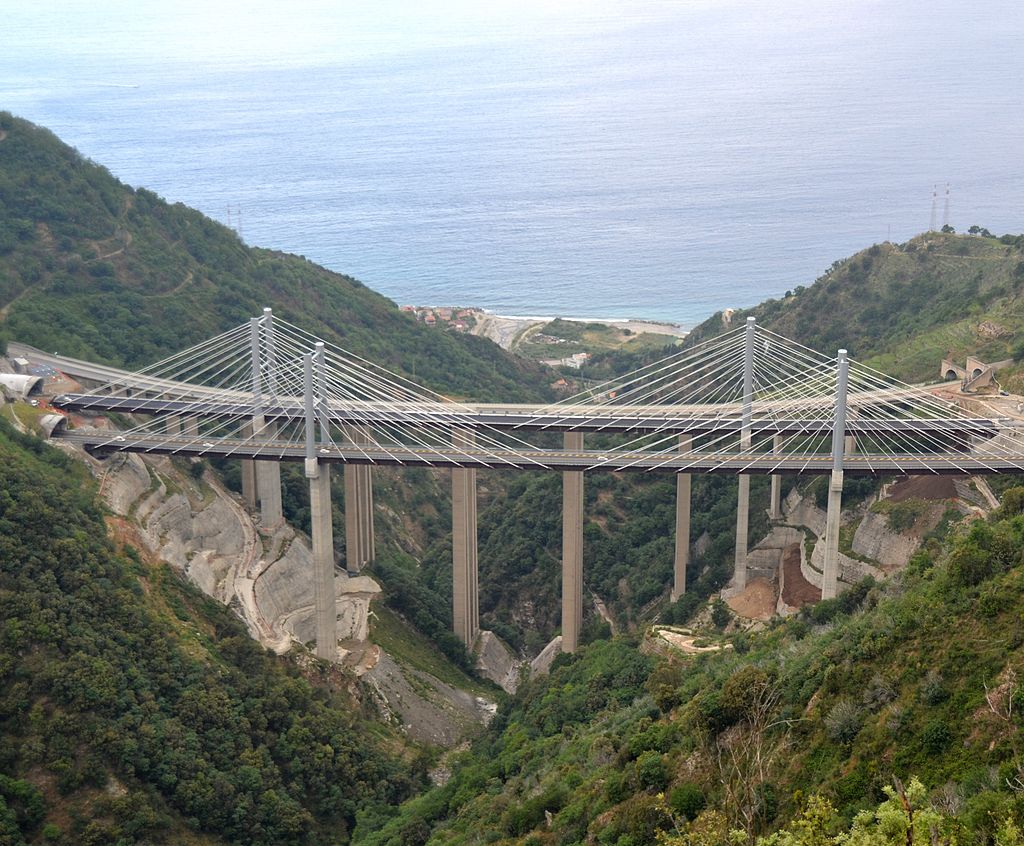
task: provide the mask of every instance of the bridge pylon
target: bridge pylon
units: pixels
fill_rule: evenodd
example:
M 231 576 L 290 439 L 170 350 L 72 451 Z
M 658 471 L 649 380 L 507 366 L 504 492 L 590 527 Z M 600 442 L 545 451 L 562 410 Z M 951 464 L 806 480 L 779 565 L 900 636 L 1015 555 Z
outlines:
M 562 635 L 561 648 L 563 652 L 574 653 L 579 645 L 579 637 L 582 626 L 583 580 L 583 471 L 567 471 L 562 473 L 563 485 L 563 525 L 561 617 L 562 623 Z M 566 452 L 580 452 L 583 448 L 583 432 L 564 432 L 563 447 Z
M 837 595 L 839 570 L 839 537 L 844 469 L 844 456 L 847 446 L 846 425 L 849 366 L 846 349 L 839 349 L 837 356 L 837 371 L 832 442 L 832 470 L 830 475 L 825 536 L 825 552 L 822 585 L 822 599 L 833 599 Z
M 472 648 L 480 631 L 479 614 L 478 557 L 477 488 L 476 470 L 468 468 L 453 468 L 451 472 L 452 490 L 452 501 L 453 603 L 453 631 L 468 648 Z M 452 430 L 452 445 L 457 448 L 472 447 L 475 442 L 475 434 L 469 430 Z
M 316 655 L 323 660 L 333 661 L 337 656 L 337 619 L 333 530 L 329 465 L 317 460 L 316 411 L 323 395 L 313 387 L 317 383 L 322 384 L 323 345 L 319 344 L 315 353 L 308 353 L 303 357 L 305 420 L 305 474 L 309 480 L 315 616 L 316 620 Z M 325 443 L 330 439 L 322 425 L 320 443 Z M 313 377 L 316 368 L 318 378 Z

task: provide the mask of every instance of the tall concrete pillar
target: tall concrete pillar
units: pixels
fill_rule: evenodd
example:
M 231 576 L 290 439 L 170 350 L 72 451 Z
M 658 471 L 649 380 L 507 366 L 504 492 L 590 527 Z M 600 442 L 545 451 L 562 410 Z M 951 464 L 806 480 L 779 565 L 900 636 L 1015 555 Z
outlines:
M 283 523 L 282 495 L 281 484 L 280 465 L 278 461 L 262 460 L 255 463 L 257 489 L 260 502 L 261 524 L 265 529 L 275 529 Z M 276 425 L 272 422 L 264 422 L 261 417 L 259 424 L 254 422 L 258 436 L 263 440 L 272 441 L 276 434 Z
M 823 570 L 822 599 L 831 599 L 837 595 L 838 585 L 839 557 L 839 537 L 841 510 L 841 498 L 843 482 L 843 470 L 831 472 L 829 488 L 825 537 L 825 554 Z
M 839 537 L 843 480 L 843 462 L 847 441 L 845 433 L 848 377 L 848 363 L 846 350 L 839 350 L 837 360 L 837 381 L 832 442 L 832 469 L 830 479 L 825 538 L 825 556 L 823 570 L 822 599 L 831 599 L 837 595 L 839 568 Z
M 782 519 L 781 499 L 781 482 L 782 478 L 780 474 L 776 473 L 771 475 L 771 484 L 769 516 L 771 520 L 777 521 Z M 773 454 L 778 456 L 782 448 L 783 439 L 782 435 L 776 434 L 773 438 Z
M 178 435 L 181 431 L 181 420 L 179 416 L 175 415 L 172 415 L 165 418 L 166 433 L 170 435 Z
M 750 482 L 750 475 L 739 475 L 738 484 L 738 492 L 735 552 L 733 586 L 740 590 L 746 588 L 748 544 Z
M 736 590 L 743 590 L 746 586 L 748 545 L 750 477 L 742 473 L 739 477 L 737 512 L 736 539 L 733 586 Z M 743 382 L 742 422 L 739 448 L 742 454 L 751 450 L 751 431 L 753 404 L 753 366 L 755 318 L 747 318 L 746 328 Z
M 320 659 L 334 661 L 337 656 L 337 606 L 335 593 L 333 531 L 329 464 L 319 462 L 316 453 L 316 405 L 322 394 L 314 394 L 314 356 L 311 352 L 303 357 L 305 414 L 305 472 L 310 484 L 310 502 L 315 621 L 316 625 L 316 654 Z M 322 354 L 323 344 L 317 346 L 318 354 Z M 322 357 L 318 357 L 317 364 L 322 365 Z
M 311 529 L 316 625 L 316 653 L 319 658 L 333 661 L 337 655 L 337 614 L 335 588 L 333 532 L 329 465 L 319 463 L 314 459 L 311 466 L 307 460 L 307 474 L 310 484 Z
M 240 463 L 242 491 L 243 498 L 249 508 L 255 510 L 258 498 L 256 484 L 256 462 L 250 459 L 242 459 Z M 252 437 L 253 429 L 251 422 L 242 429 L 242 437 L 248 439 Z
M 199 422 L 197 417 L 191 417 L 185 419 L 183 426 L 185 435 L 193 437 L 198 437 L 199 433 Z
M 564 471 L 562 475 L 563 481 L 563 535 L 562 570 L 562 652 L 574 653 L 579 646 L 579 637 L 582 626 L 582 593 L 583 581 L 582 562 L 583 540 L 583 471 Z M 580 451 L 583 447 L 583 434 L 579 432 L 565 432 L 563 446 L 565 451 Z
M 478 558 L 476 470 L 467 468 L 453 468 L 451 472 L 452 481 L 453 559 L 453 631 L 468 647 L 472 647 L 479 632 L 479 619 Z M 457 448 L 472 445 L 475 441 L 474 432 L 455 430 L 452 434 L 453 445 Z
M 374 519 L 373 511 L 372 472 L 370 465 L 360 465 L 350 464 L 345 466 L 344 475 L 346 535 L 346 568 L 349 573 L 357 573 L 375 558 Z M 370 436 L 364 427 L 350 427 L 345 431 L 351 443 L 365 445 L 370 443 Z
M 677 473 L 676 521 L 673 587 L 671 597 L 673 603 L 686 592 L 687 569 L 689 558 L 691 510 L 691 475 L 687 473 Z M 687 452 L 691 447 L 691 438 L 687 435 L 679 435 L 679 452 Z

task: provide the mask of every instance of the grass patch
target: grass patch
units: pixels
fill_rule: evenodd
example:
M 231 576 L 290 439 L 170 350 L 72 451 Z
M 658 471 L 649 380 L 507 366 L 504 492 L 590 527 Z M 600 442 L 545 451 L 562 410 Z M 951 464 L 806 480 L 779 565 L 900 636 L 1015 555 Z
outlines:
M 494 697 L 499 688 L 486 681 L 471 677 L 448 660 L 445 655 L 420 633 L 414 629 L 396 612 L 376 604 L 370 618 L 370 639 L 379 645 L 402 665 L 425 672 L 450 685 L 490 698 Z
M 27 430 L 38 435 L 42 435 L 41 418 L 51 412 L 44 408 L 31 405 L 27 402 L 17 401 L 3 405 L 3 412 L 7 419 L 16 424 L 20 423 Z
M 911 529 L 917 522 L 930 508 L 930 503 L 922 499 L 913 498 L 900 502 L 894 502 L 890 500 L 884 500 L 874 503 L 871 507 L 872 512 L 886 515 L 889 528 L 895 532 L 905 532 Z
M 630 330 L 613 325 L 594 322 L 586 323 L 557 319 L 545 325 L 530 327 L 521 337 L 516 347 L 516 352 L 527 357 L 540 360 L 544 359 L 565 358 L 581 351 L 596 353 L 623 350 L 631 352 L 641 352 L 663 349 L 682 340 L 668 335 L 653 333 L 635 333 Z
M 875 566 L 879 566 L 879 562 L 867 556 L 858 553 L 854 551 L 852 546 L 855 534 L 863 519 L 859 518 L 847 524 L 841 524 L 839 536 L 839 551 L 844 555 L 858 561 Z

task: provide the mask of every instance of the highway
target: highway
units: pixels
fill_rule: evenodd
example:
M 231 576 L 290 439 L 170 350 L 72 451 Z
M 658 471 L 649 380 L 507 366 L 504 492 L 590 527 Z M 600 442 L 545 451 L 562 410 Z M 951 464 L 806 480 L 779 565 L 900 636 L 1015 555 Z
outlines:
M 694 416 L 680 412 L 679 407 L 661 406 L 627 409 L 612 414 L 610 408 L 574 407 L 554 412 L 538 409 L 531 411 L 493 410 L 487 406 L 468 407 L 406 403 L 353 403 L 345 405 L 336 402 L 328 404 L 328 418 L 337 425 L 429 425 L 455 429 L 490 429 L 524 431 L 573 431 L 619 433 L 739 434 L 743 424 L 738 417 Z M 55 397 L 52 405 L 65 411 L 138 413 L 187 417 L 236 417 L 253 416 L 252 397 L 245 403 L 220 400 L 173 400 L 145 397 L 100 396 L 89 394 L 66 394 Z M 999 430 L 993 421 L 981 418 L 938 420 L 889 420 L 851 419 L 847 426 L 848 434 L 860 437 L 910 435 L 944 438 L 993 438 Z M 795 435 L 818 436 L 832 433 L 832 421 L 826 418 L 785 418 L 781 419 L 754 419 L 750 425 L 751 436 Z M 279 400 L 260 409 L 263 419 L 287 422 L 303 420 L 305 412 L 301 399 L 285 403 Z
M 403 446 L 338 446 L 333 444 L 317 448 L 317 460 L 330 463 L 463 468 L 571 471 L 602 470 L 625 472 L 685 472 L 690 473 L 820 475 L 832 472 L 831 455 L 799 456 L 759 452 L 657 453 L 634 451 L 495 450 L 464 447 L 443 449 Z M 131 452 L 199 457 L 219 456 L 272 461 L 304 461 L 305 446 L 291 442 L 220 439 L 202 442 L 201 437 L 146 435 L 113 435 L 108 431 L 73 430 L 53 436 L 98 455 L 114 452 Z M 858 453 L 844 457 L 843 468 L 846 475 L 870 475 L 935 474 L 947 475 L 1020 473 L 1020 463 L 1004 458 L 957 453 L 875 455 Z
M 534 431 L 569 431 L 635 433 L 726 434 L 741 429 L 738 403 L 674 405 L 613 406 L 608 404 L 549 405 L 437 402 L 336 402 L 328 404 L 331 420 L 339 424 L 429 424 L 453 428 Z M 8 343 L 10 355 L 21 355 L 80 379 L 125 386 L 136 395 L 128 397 L 88 394 L 69 394 L 56 398 L 53 405 L 68 411 L 173 414 L 184 416 L 235 416 L 253 411 L 253 394 L 148 377 L 115 368 L 48 353 L 17 342 Z M 971 437 L 992 438 L 999 432 L 995 422 L 984 418 L 969 419 L 885 421 L 873 422 L 862 417 L 850 419 L 847 428 L 850 435 L 868 436 L 879 433 L 961 438 Z M 819 398 L 785 403 L 788 414 L 801 407 L 811 412 L 807 418 L 753 419 L 750 432 L 755 438 L 776 435 L 822 435 L 832 430 L 827 409 Z M 265 419 L 294 420 L 305 415 L 302 397 L 278 398 L 262 410 Z M 879 391 L 867 396 L 861 393 L 857 402 L 899 403 L 902 395 L 896 391 Z M 175 399 L 160 398 L 169 394 Z

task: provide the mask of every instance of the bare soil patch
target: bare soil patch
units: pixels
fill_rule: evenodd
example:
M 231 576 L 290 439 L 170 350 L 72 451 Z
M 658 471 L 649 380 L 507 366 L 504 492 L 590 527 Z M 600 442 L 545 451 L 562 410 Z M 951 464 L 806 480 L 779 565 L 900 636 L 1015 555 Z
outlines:
M 775 587 L 771 582 L 762 578 L 757 578 L 749 582 L 743 592 L 727 599 L 728 606 L 739 616 L 749 619 L 766 621 L 772 617 L 776 608 L 777 599 Z
M 782 566 L 784 574 L 784 584 L 782 594 L 783 601 L 790 607 L 798 608 L 818 602 L 821 598 L 821 591 L 807 580 L 802 573 L 800 565 L 801 557 L 799 544 L 792 544 L 783 551 Z
M 887 498 L 895 502 L 899 502 L 914 498 L 925 500 L 940 500 L 956 498 L 956 493 L 953 478 L 949 476 L 927 475 L 929 476 L 912 476 L 895 484 L 888 492 Z

